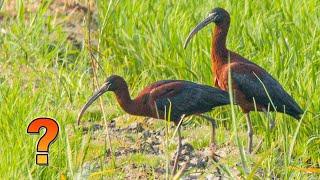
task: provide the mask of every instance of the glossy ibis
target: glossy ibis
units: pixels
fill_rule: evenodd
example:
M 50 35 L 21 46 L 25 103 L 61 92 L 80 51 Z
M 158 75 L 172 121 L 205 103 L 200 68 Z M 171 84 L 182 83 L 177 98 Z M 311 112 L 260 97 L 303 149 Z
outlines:
M 94 94 L 83 107 L 80 112 L 78 118 L 78 124 L 80 124 L 80 119 L 87 108 L 101 95 L 108 91 L 113 91 L 115 94 L 118 102 L 123 110 L 128 113 L 133 115 L 149 117 L 165 120 L 169 118 L 166 114 L 171 107 L 170 120 L 174 122 L 177 126 L 177 131 L 179 140 L 178 144 L 177 153 L 175 160 L 173 173 L 175 173 L 181 148 L 181 138 L 180 127 L 183 117 L 191 115 L 200 115 L 211 110 L 215 107 L 223 105 L 229 104 L 229 96 L 227 92 L 210 86 L 198 84 L 192 82 L 180 80 L 164 80 L 156 82 L 144 88 L 136 98 L 132 100 L 129 94 L 127 83 L 125 81 L 121 76 L 113 75 L 108 78 L 99 90 L 94 93 Z M 212 143 L 216 143 L 214 141 L 214 125 L 213 123 Z
M 230 17 L 228 12 L 221 8 L 214 8 L 205 19 L 196 26 L 190 33 L 186 40 L 184 47 L 185 48 L 193 36 L 199 31 L 207 25 L 211 23 L 215 23 L 215 27 L 213 30 L 212 36 L 211 59 L 212 71 L 215 75 L 215 80 L 214 85 L 224 90 L 228 90 L 228 72 L 230 68 L 231 74 L 232 87 L 235 98 L 235 101 L 241 108 L 246 117 L 248 129 L 248 150 L 251 154 L 252 150 L 253 131 L 251 122 L 249 112 L 256 110 L 265 112 L 270 122 L 270 127 L 274 128 L 274 120 L 269 116 L 269 112 L 272 111 L 282 112 L 291 116 L 298 120 L 302 117 L 303 111 L 295 101 L 271 75 L 259 66 L 236 53 L 231 51 L 226 48 L 226 40 L 230 22 Z

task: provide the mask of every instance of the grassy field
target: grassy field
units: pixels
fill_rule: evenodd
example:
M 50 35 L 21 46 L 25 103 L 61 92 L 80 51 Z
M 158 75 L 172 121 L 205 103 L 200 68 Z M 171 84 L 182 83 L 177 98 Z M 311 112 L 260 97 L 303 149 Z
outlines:
M 0 6 L 0 160 L 0 173 L 4 179 L 30 178 L 71 179 L 77 177 L 85 162 L 97 161 L 101 165 L 88 176 L 93 179 L 98 178 L 126 178 L 125 165 L 132 163 L 150 167 L 152 173 L 157 166 L 166 167 L 168 154 L 173 152 L 175 146 L 164 143 L 164 157 L 133 153 L 126 158 L 111 158 L 106 154 L 110 146 L 105 137 L 105 130 L 99 134 L 90 133 L 84 134 L 75 124 L 77 113 L 94 90 L 94 76 L 100 85 L 111 73 L 123 76 L 128 83 L 132 96 L 151 82 L 164 79 L 182 79 L 212 85 L 212 78 L 210 68 L 210 50 L 211 28 L 207 28 L 198 34 L 187 49 L 183 50 L 183 43 L 189 32 L 214 7 L 220 6 L 228 10 L 231 16 L 231 24 L 227 41 L 228 48 L 246 57 L 264 68 L 273 75 L 296 100 L 307 111 L 300 122 L 282 114 L 273 114 L 276 120 L 276 128 L 272 132 L 268 128 L 267 117 L 262 113 L 252 113 L 253 124 L 256 135 L 254 140 L 257 144 L 259 139 L 264 139 L 260 148 L 254 155 L 234 156 L 226 156 L 220 163 L 224 165 L 227 173 L 237 163 L 243 164 L 235 168 L 240 172 L 231 178 L 246 178 L 264 179 L 273 177 L 283 179 L 319 179 L 320 160 L 320 0 L 247 1 L 230 1 L 219 0 L 181 1 L 152 0 L 148 1 L 124 0 L 71 1 L 67 4 L 62 1 L 4 0 L 4 4 Z M 247 145 L 245 118 L 238 107 L 234 107 L 234 117 L 229 106 L 215 109 L 209 115 L 218 119 L 218 144 L 222 146 L 235 146 L 237 152 Z M 43 116 L 55 118 L 60 126 L 60 133 L 57 140 L 50 148 L 50 167 L 40 167 L 35 164 L 35 156 L 36 146 L 39 136 L 32 136 L 26 133 L 27 126 L 34 118 Z M 128 116 L 119 108 L 113 95 L 110 93 L 103 96 L 103 103 L 95 103 L 84 116 L 84 120 L 87 124 L 102 123 L 115 119 L 124 127 L 136 120 L 143 122 L 144 118 Z M 200 119 L 192 118 L 184 125 L 188 130 L 182 133 L 197 150 L 205 148 L 209 141 L 209 124 Z M 112 149 L 115 151 L 124 144 L 111 134 Z M 166 123 L 158 121 L 154 128 L 165 128 Z M 139 141 L 138 137 L 133 133 L 133 141 Z M 208 167 L 206 171 L 214 171 L 214 167 Z M 155 178 L 156 174 L 152 174 L 148 178 Z M 101 141 L 96 141 L 96 136 L 100 137 Z M 172 130 L 166 136 L 174 134 Z

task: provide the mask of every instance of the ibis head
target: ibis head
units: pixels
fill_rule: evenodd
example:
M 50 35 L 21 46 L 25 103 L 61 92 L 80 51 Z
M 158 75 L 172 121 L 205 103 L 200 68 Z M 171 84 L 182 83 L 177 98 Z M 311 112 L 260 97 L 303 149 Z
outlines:
M 97 99 L 106 92 L 109 91 L 116 91 L 126 86 L 126 84 L 125 80 L 121 77 L 116 75 L 111 75 L 113 76 L 108 77 L 104 83 L 92 96 L 82 108 L 78 116 L 77 122 L 80 124 L 80 120 L 82 116 L 89 106 Z
M 228 12 L 225 9 L 221 8 L 217 7 L 219 8 L 214 8 L 203 21 L 200 22 L 189 34 L 184 44 L 184 48 L 186 48 L 186 47 L 194 35 L 199 31 L 211 23 L 215 23 L 217 26 L 228 25 L 230 22 L 230 16 Z

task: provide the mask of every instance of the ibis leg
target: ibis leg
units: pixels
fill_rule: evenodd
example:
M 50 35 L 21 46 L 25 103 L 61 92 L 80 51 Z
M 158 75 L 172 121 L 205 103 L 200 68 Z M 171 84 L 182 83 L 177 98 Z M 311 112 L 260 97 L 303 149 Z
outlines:
M 214 121 L 210 121 L 212 127 L 211 138 L 211 145 L 210 150 L 213 152 L 211 152 L 212 154 L 211 155 L 214 160 L 216 159 L 216 153 L 215 155 L 216 147 L 216 121 L 212 120 Z
M 178 135 L 178 145 L 176 154 L 174 162 L 173 171 L 173 175 L 176 174 L 177 169 L 178 165 L 179 158 L 181 151 L 182 144 L 181 135 L 181 130 L 180 132 L 181 124 L 183 123 L 179 123 L 177 129 L 178 127 L 177 131 Z
M 216 149 L 217 148 L 216 145 L 216 122 L 214 119 L 210 121 L 210 122 L 212 126 L 211 141 L 210 149 L 211 153 L 211 156 L 213 160 L 217 163 L 219 162 L 219 159 L 217 158 Z M 222 174 L 219 167 L 221 166 L 218 165 L 217 169 L 216 167 L 217 172 L 221 178 Z
M 212 127 L 210 145 L 210 155 L 213 160 L 217 163 L 219 162 L 219 159 L 216 157 L 219 156 L 215 153 L 216 151 L 216 120 L 210 117 L 203 115 L 198 115 L 201 117 L 209 121 Z M 220 165 L 216 168 L 218 174 L 219 174 L 221 178 L 222 174 L 219 167 L 221 167 Z
M 203 118 L 209 121 L 212 127 L 211 138 L 210 142 L 213 144 L 217 143 L 216 142 L 216 123 L 215 119 L 212 118 L 204 115 L 198 115 L 198 116 Z
M 252 153 L 253 141 L 253 130 L 251 121 L 249 113 L 244 114 L 246 115 L 246 119 L 248 131 L 248 152 L 251 153 Z
M 209 121 L 212 127 L 211 134 L 211 141 L 210 139 L 211 145 L 210 144 L 211 155 L 214 160 L 215 159 L 216 141 L 216 123 L 215 119 L 212 118 L 204 115 L 198 115 L 198 116 L 203 118 Z

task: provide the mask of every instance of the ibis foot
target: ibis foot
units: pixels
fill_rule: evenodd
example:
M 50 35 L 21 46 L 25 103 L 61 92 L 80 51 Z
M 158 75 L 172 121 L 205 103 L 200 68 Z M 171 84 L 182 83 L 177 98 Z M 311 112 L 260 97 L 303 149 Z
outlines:
M 219 163 L 219 157 L 221 157 L 217 154 L 216 153 L 217 147 L 215 143 L 211 143 L 209 148 L 210 152 L 210 154 L 209 154 L 213 161 L 216 163 Z M 216 170 L 219 176 L 222 177 L 222 174 L 220 169 L 220 165 L 218 164 L 218 167 L 217 165 Z

